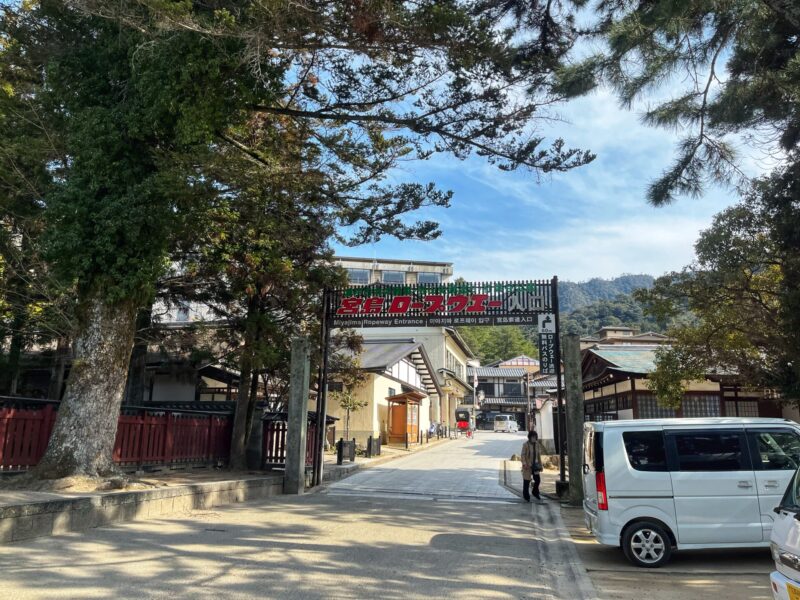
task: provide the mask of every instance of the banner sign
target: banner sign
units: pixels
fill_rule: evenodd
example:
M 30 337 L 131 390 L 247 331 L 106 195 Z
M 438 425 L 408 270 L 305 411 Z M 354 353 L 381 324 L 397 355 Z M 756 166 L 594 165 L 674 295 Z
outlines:
M 538 315 L 552 313 L 552 283 L 548 281 L 522 281 L 516 282 L 466 283 L 400 285 L 372 285 L 332 291 L 329 315 L 334 328 L 454 326 L 459 325 L 539 325 Z
M 555 345 L 556 347 L 556 332 L 550 333 L 539 333 L 539 348 L 540 374 L 545 375 L 552 375 L 556 374 L 557 363 Z

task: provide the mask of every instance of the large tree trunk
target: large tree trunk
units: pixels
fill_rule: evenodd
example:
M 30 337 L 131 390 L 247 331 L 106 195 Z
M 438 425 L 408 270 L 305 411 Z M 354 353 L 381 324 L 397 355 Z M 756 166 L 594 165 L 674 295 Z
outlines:
M 74 475 L 105 476 L 113 472 L 112 454 L 134 335 L 136 310 L 132 302 L 110 305 L 94 296 L 86 304 L 75 340 L 74 359 L 51 439 L 45 454 L 39 464 L 32 472 L 32 476 L 44 479 L 55 479 Z

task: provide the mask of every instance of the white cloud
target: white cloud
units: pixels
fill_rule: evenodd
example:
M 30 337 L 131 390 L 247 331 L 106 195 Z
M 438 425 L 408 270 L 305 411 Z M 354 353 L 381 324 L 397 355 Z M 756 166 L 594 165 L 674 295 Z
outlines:
M 657 220 L 644 217 L 634 217 L 607 223 L 594 223 L 578 220 L 571 221 L 557 229 L 528 235 L 523 244 L 486 246 L 485 239 L 472 244 L 448 244 L 445 250 L 446 259 L 455 263 L 456 274 L 470 280 L 539 278 L 556 275 L 565 280 L 580 281 L 595 277 L 612 277 L 625 273 L 646 273 L 657 275 L 677 269 L 693 260 L 693 245 L 700 231 L 709 224 L 706 219 L 671 215 Z

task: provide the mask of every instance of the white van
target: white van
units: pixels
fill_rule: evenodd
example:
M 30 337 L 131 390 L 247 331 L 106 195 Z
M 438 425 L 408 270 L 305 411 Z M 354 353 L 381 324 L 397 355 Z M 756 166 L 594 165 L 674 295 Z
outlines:
M 776 600 L 800 600 L 800 475 L 796 472 L 786 490 L 781 502 L 774 510 L 776 515 L 771 537 L 771 552 L 777 568 L 770 576 L 773 595 Z
M 493 428 L 494 432 L 519 432 L 519 427 L 514 415 L 500 414 L 495 417 Z
M 600 543 L 620 547 L 631 563 L 643 567 L 657 567 L 667 563 L 673 549 L 760 547 L 768 545 L 775 515 L 774 510 L 800 461 L 800 425 L 784 419 L 747 418 L 685 418 L 597 422 L 584 424 L 584 507 L 587 526 Z

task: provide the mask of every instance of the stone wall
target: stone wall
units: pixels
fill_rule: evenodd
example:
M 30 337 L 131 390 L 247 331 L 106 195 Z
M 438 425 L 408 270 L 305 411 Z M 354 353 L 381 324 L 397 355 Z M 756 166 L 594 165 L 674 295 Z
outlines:
M 197 509 L 208 509 L 229 504 L 256 500 L 282 494 L 283 475 L 268 475 L 239 480 L 205 482 L 165 487 L 148 490 L 106 493 L 0 506 L 0 543 L 80 531 L 111 524 L 184 513 Z

